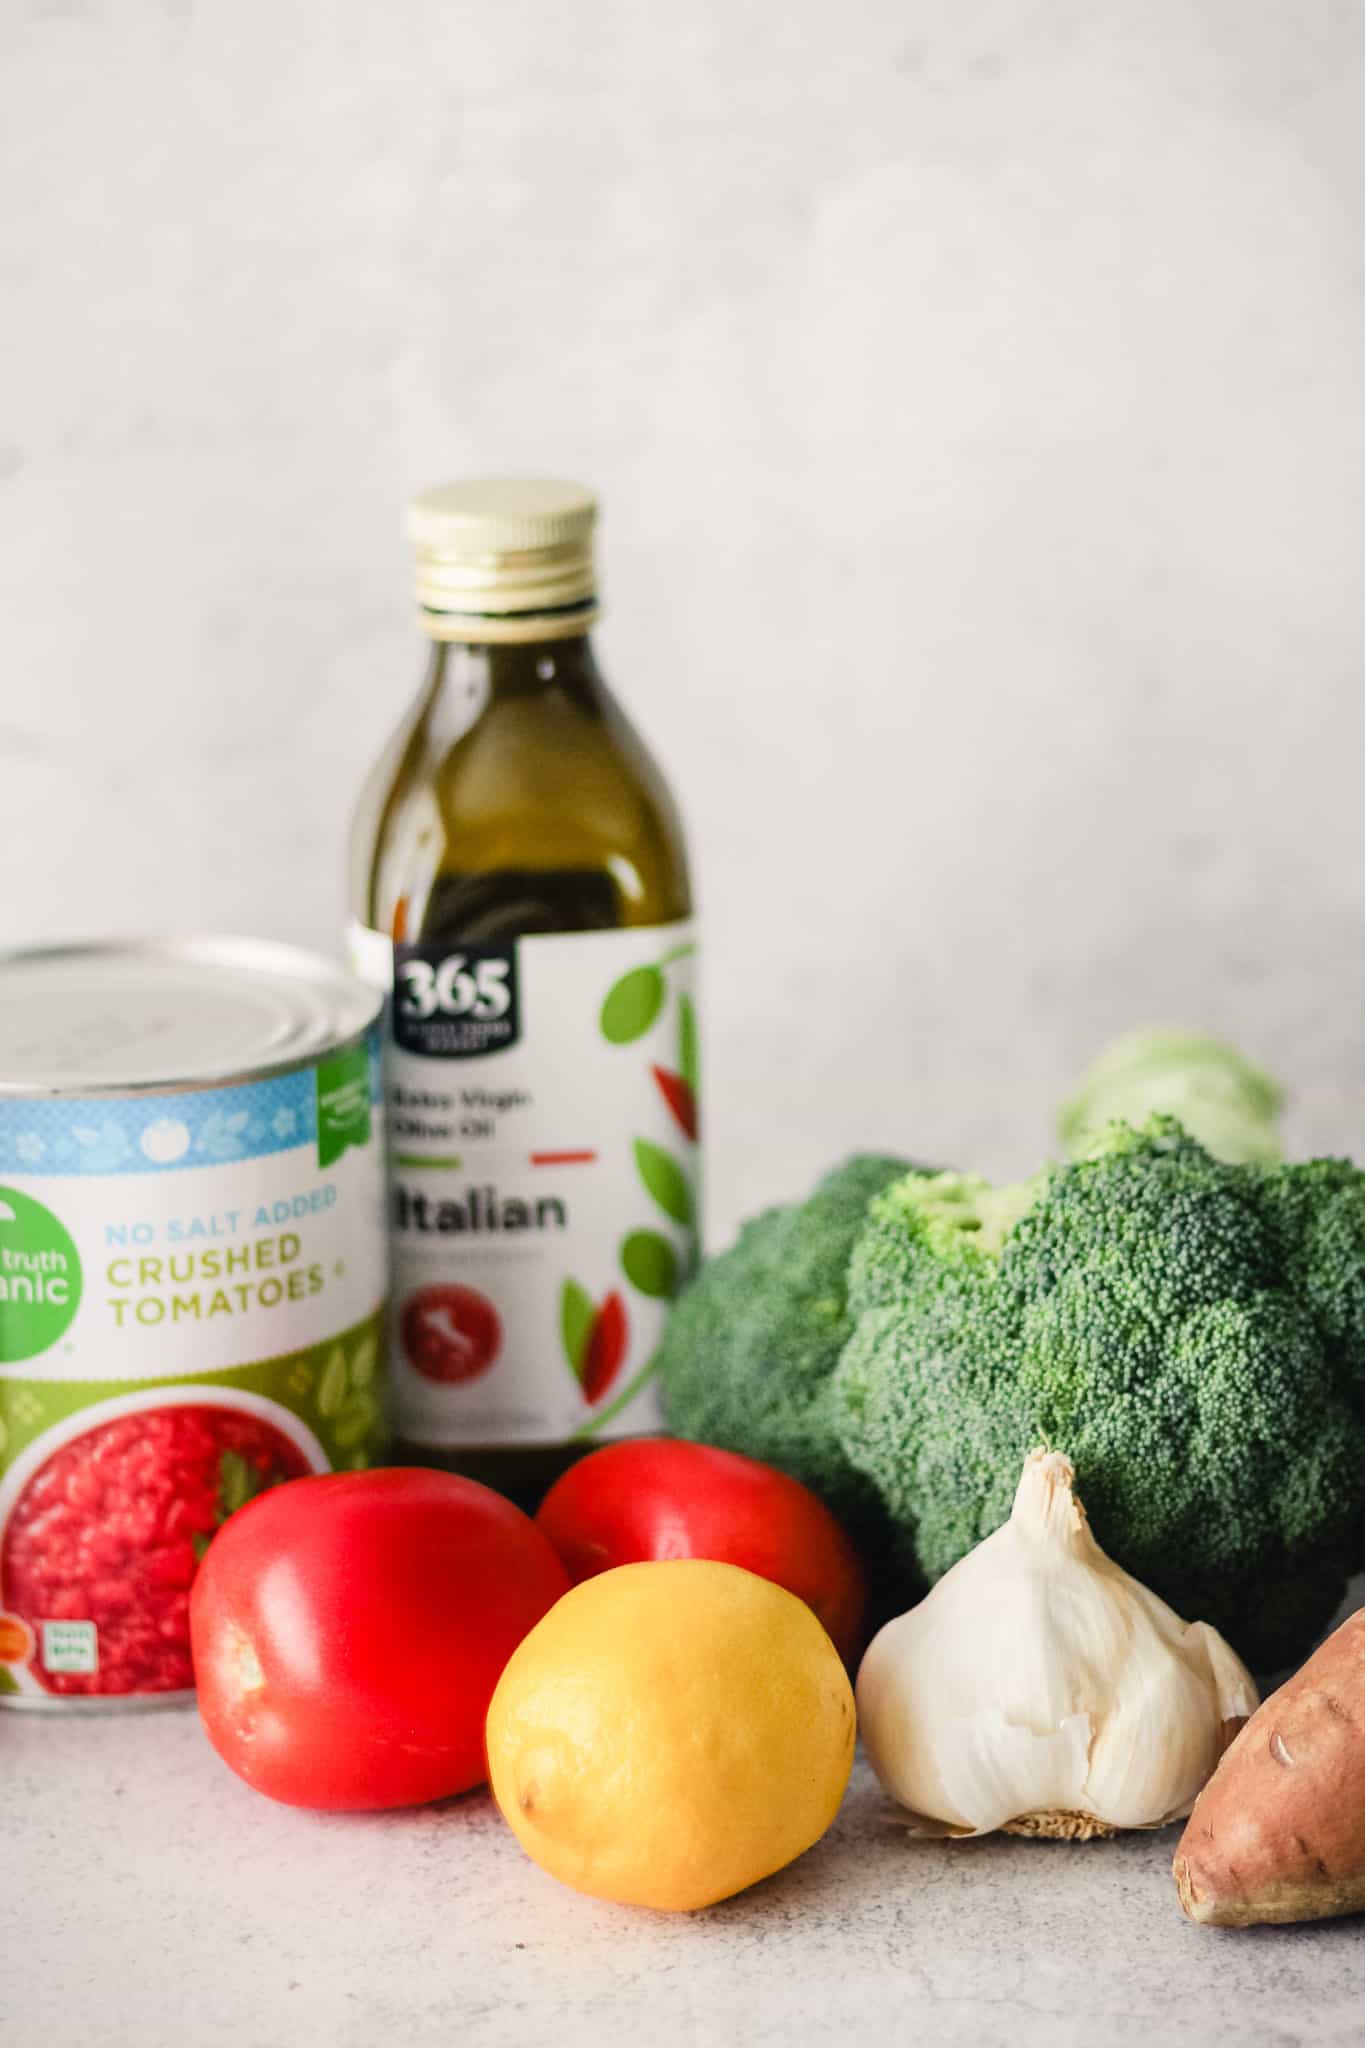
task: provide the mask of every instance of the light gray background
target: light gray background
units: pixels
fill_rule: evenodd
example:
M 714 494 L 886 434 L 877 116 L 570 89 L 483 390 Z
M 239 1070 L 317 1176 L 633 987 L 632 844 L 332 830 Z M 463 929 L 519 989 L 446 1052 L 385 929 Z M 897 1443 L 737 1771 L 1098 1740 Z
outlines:
M 792 1185 L 858 1141 L 1009 1171 L 1036 1161 L 1054 1095 L 1110 1030 L 1158 1014 L 1228 1029 L 1297 1084 L 1299 1144 L 1365 1149 L 1365 829 L 1359 797 L 1364 722 L 1365 8 L 1323 0 L 697 0 L 672 9 L 626 0 L 418 0 L 401 5 L 9 0 L 3 41 L 0 867 L 5 938 L 226 926 L 334 945 L 342 910 L 342 835 L 353 790 L 419 677 L 402 515 L 411 488 L 468 470 L 545 468 L 583 475 L 605 494 L 609 669 L 686 801 L 707 921 L 713 1225 Z

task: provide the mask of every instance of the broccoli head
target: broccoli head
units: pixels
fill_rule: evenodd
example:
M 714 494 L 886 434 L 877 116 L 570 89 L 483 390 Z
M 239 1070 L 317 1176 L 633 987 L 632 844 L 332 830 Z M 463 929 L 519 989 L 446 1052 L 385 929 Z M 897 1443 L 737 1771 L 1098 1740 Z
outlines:
M 805 1202 L 770 1209 L 743 1225 L 735 1245 L 707 1261 L 672 1309 L 659 1356 L 665 1414 L 675 1434 L 746 1453 L 781 1468 L 814 1488 L 851 1523 L 866 1526 L 867 1514 L 876 1512 L 876 1494 L 842 1454 L 829 1399 L 830 1379 L 850 1329 L 845 1291 L 849 1257 L 873 1196 L 908 1173 L 908 1161 L 884 1156 L 856 1156 L 825 1177 Z
M 1065 1452 L 1078 1468 L 1098 1542 L 1188 1618 L 1212 1621 L 1259 1669 L 1274 1669 L 1303 1651 L 1330 1616 L 1356 1558 L 1365 1462 L 1365 1175 L 1340 1160 L 1269 1166 L 1218 1162 L 1167 1116 L 1136 1130 L 1113 1125 L 1088 1156 L 1011 1191 L 955 1175 L 902 1179 L 877 1197 L 851 1260 L 849 1302 L 854 1325 L 831 1389 L 848 1463 L 873 1481 L 892 1519 L 909 1531 L 921 1570 L 933 1581 L 1007 1518 L 1021 1460 L 1039 1442 Z

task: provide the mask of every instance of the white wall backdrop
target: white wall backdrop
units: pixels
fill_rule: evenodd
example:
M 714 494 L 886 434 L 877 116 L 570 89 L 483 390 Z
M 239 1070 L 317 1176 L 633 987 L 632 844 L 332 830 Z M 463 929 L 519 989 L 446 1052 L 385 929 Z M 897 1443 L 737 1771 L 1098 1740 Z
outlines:
M 3 31 L 0 491 L 0 932 L 8 939 L 221 926 L 336 944 L 350 797 L 419 676 L 402 517 L 411 488 L 469 470 L 543 468 L 583 475 L 605 495 L 609 669 L 686 801 L 707 921 L 713 1224 L 718 1228 L 863 1141 L 1014 1171 L 1047 1145 L 1049 1105 L 1081 1059 L 1118 1026 L 1166 1014 L 1230 1031 L 1296 1083 L 1298 1144 L 1365 1151 L 1365 8 L 1332 0 L 701 0 L 671 10 L 628 0 L 410 0 L 389 7 L 268 0 L 8 0 Z

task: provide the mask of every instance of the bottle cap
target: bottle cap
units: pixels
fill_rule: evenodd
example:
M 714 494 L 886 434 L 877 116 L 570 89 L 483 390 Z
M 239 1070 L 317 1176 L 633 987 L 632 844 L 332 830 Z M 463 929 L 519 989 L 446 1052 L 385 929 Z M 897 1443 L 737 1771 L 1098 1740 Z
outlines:
M 465 641 L 530 641 L 582 633 L 597 615 L 593 536 L 598 507 L 594 495 L 581 485 L 560 479 L 487 477 L 467 480 L 423 491 L 410 503 L 409 530 L 416 553 L 415 587 L 424 629 L 435 639 Z

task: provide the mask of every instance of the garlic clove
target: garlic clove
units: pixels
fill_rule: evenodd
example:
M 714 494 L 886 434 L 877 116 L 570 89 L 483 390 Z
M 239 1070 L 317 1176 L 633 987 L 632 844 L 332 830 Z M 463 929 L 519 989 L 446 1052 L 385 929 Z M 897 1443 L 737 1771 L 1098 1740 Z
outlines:
M 1084 1782 L 1091 1732 L 1088 1715 L 1068 1715 L 1055 1730 L 1041 1731 L 1008 1722 L 999 1711 L 986 1711 L 962 1724 L 962 1743 L 948 1746 L 939 1770 L 942 1792 L 973 1835 L 999 1830 L 1020 1815 L 1019 1785 L 1027 1782 L 1040 1811 L 1063 1807 L 1073 1802 L 1076 1787 Z
M 1255 1708 L 1256 1688 L 1235 1652 L 1206 1624 L 1188 1625 L 1098 1549 L 1073 1488 L 1073 1468 L 1061 1454 L 1034 1452 L 1026 1461 L 1010 1519 L 949 1572 L 919 1605 L 886 1626 L 870 1646 L 857 1681 L 860 1725 L 875 1771 L 907 1813 L 912 1831 L 979 1835 L 999 1828 L 1074 1836 L 1161 1825 L 1187 1812 L 1237 1726 Z

